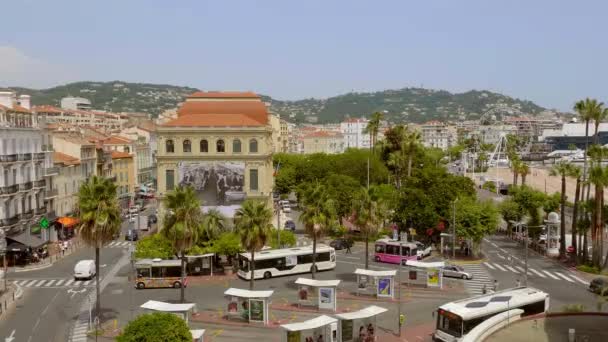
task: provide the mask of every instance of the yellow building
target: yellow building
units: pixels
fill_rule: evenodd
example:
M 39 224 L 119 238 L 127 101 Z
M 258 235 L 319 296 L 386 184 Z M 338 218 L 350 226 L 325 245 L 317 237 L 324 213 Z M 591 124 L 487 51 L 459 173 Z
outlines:
M 157 161 L 158 194 L 161 198 L 169 191 L 180 185 L 188 185 L 194 187 L 203 206 L 220 206 L 229 215 L 245 199 L 261 199 L 271 204 L 271 194 L 273 186 L 273 175 L 272 155 L 273 149 L 272 128 L 266 106 L 257 94 L 249 92 L 198 92 L 189 96 L 179 109 L 176 118 L 157 127 L 158 150 Z
M 321 153 L 334 154 L 344 152 L 344 142 L 343 135 L 338 132 L 326 131 L 317 131 L 304 135 L 301 139 L 303 154 Z
M 135 175 L 135 168 L 132 155 L 126 152 L 115 151 L 111 151 L 112 165 L 111 174 L 117 186 L 117 193 L 119 198 L 128 198 L 132 197 L 135 191 L 136 178 Z

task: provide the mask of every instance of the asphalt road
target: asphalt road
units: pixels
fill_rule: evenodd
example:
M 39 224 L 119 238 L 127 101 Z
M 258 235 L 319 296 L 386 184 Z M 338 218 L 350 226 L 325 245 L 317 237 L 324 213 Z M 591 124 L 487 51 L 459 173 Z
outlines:
M 14 342 L 25 341 L 29 342 L 44 341 L 68 341 L 71 327 L 77 317 L 86 293 L 95 291 L 95 280 L 85 281 L 73 281 L 73 270 L 76 263 L 81 260 L 95 258 L 94 249 L 86 247 L 76 251 L 45 269 L 23 272 L 10 273 L 7 278 L 23 288 L 23 298 L 19 300 L 16 308 L 3 315 L 0 324 L 0 338 L 6 338 L 14 331 Z M 119 239 L 110 243 L 101 251 L 100 274 L 100 280 L 104 278 L 107 272 L 128 249 L 131 242 L 125 243 L 124 234 L 129 226 L 129 222 L 123 222 Z M 102 308 L 108 308 L 112 307 L 104 303 L 102 298 Z M 153 210 L 149 209 L 141 214 L 143 215 Z

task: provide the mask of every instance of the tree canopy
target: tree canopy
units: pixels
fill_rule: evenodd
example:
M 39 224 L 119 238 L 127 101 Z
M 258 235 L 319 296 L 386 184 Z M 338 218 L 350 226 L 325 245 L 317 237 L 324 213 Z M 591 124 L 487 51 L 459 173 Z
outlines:
M 169 313 L 152 313 L 150 314 L 142 314 L 128 324 L 121 334 L 117 338 L 117 342 L 165 342 L 169 341 L 174 342 L 192 342 L 192 335 L 185 321 L 176 315 Z

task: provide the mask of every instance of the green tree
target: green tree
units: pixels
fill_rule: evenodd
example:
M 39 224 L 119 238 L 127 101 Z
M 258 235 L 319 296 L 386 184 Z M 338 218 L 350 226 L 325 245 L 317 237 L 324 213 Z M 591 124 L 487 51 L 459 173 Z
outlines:
M 411 177 L 412 172 L 412 163 L 414 156 L 417 152 L 420 145 L 421 140 L 421 136 L 419 132 L 415 130 L 410 131 L 406 130 L 406 134 L 403 141 L 403 144 L 401 148 L 403 152 L 407 155 L 407 177 Z
M 297 241 L 296 236 L 293 232 L 284 229 L 279 231 L 280 237 L 280 247 L 279 242 L 277 237 L 277 233 L 274 233 L 269 236 L 269 245 L 273 248 L 279 248 L 294 247 Z
M 234 256 L 238 254 L 242 249 L 240 240 L 240 236 L 234 232 L 225 232 L 221 234 L 215 241 L 214 239 L 212 248 L 213 252 L 219 255 L 226 255 L 231 263 Z
M 365 268 L 368 269 L 369 265 L 369 242 L 370 238 L 376 236 L 383 222 L 384 217 L 388 214 L 384 204 L 377 199 L 373 198 L 371 189 L 361 189 L 354 203 L 354 223 L 359 229 L 365 241 Z
M 497 208 L 490 202 L 478 202 L 474 199 L 466 197 L 456 202 L 456 232 L 458 237 L 462 237 L 468 239 L 473 243 L 472 247 L 473 255 L 479 255 L 481 242 L 484 237 L 495 232 L 499 222 L 499 214 Z
M 263 202 L 255 200 L 246 200 L 236 212 L 234 220 L 236 229 L 241 239 L 241 244 L 251 255 L 249 266 L 251 274 L 250 285 L 250 290 L 254 289 L 255 259 L 255 252 L 260 250 L 265 244 L 269 236 L 272 232 L 273 227 L 271 222 L 273 214 L 272 210 Z M 265 273 L 264 277 L 268 277 Z
M 528 164 L 523 162 L 519 164 L 519 173 L 521 176 L 522 181 L 522 185 L 525 185 L 526 181 L 526 177 L 530 174 L 530 168 Z
M 530 227 L 539 227 L 542 223 L 542 217 L 540 213 L 541 210 L 547 202 L 547 196 L 541 192 L 524 185 L 511 188 L 511 198 L 522 208 L 526 210 L 528 219 L 526 224 Z M 530 237 L 534 238 L 538 236 L 540 230 L 536 228 L 530 228 L 529 231 Z
M 80 224 L 78 228 L 78 233 L 84 242 L 95 249 L 96 287 L 96 308 L 95 313 L 98 322 L 101 311 L 101 301 L 99 281 L 100 273 L 100 251 L 103 245 L 113 240 L 113 238 L 120 230 L 121 224 L 120 209 L 117 201 L 116 186 L 110 179 L 93 176 L 86 182 L 82 184 L 79 190 L 78 195 L 79 216 Z
M 167 259 L 171 258 L 174 254 L 170 241 L 161 234 L 159 233 L 145 236 L 138 241 L 136 245 L 134 257 L 138 259 L 146 258 L 151 259 L 158 258 L 163 259 Z
M 303 201 L 300 202 L 303 207 L 299 220 L 303 223 L 307 235 L 313 239 L 313 260 L 311 268 L 312 277 L 314 280 L 317 269 L 316 264 L 316 255 L 317 241 L 326 233 L 333 228 L 336 224 L 335 202 L 330 197 L 324 185 L 318 182 L 309 185 L 303 196 Z
M 209 241 L 215 240 L 220 234 L 226 231 L 226 217 L 217 209 L 213 208 L 208 210 L 207 212 L 203 214 L 202 219 L 201 230 L 199 234 L 199 238 Z
M 570 163 L 564 161 L 560 161 L 555 164 L 551 169 L 550 174 L 552 176 L 559 176 L 561 179 L 560 214 L 560 218 L 561 222 L 560 227 L 560 250 L 559 248 L 560 257 L 565 257 L 566 253 L 566 243 L 565 239 L 566 231 L 565 213 L 566 205 L 566 178 L 571 172 L 572 167 Z
M 352 177 L 338 174 L 330 174 L 327 178 L 325 183 L 327 194 L 334 202 L 334 209 L 340 223 L 341 225 L 343 218 L 348 217 L 352 214 L 353 201 L 355 198 L 357 192 L 361 187 L 358 181 Z
M 185 302 L 186 255 L 186 252 L 194 246 L 199 240 L 199 235 L 201 231 L 202 219 L 202 215 L 200 207 L 200 203 L 192 187 L 180 187 L 167 193 L 163 201 L 167 211 L 167 213 L 163 221 L 163 228 L 160 233 L 170 241 L 174 253 L 178 256 L 181 261 L 181 278 L 179 283 L 175 282 L 174 286 L 180 288 L 180 302 Z
M 192 342 L 192 335 L 186 322 L 181 318 L 171 313 L 152 313 L 150 314 L 143 314 L 139 316 L 134 320 L 128 323 L 123 332 L 115 339 L 119 342 L 164 342 L 168 341 L 175 342 Z
M 576 166 L 572 165 L 569 172 L 568 176 L 576 179 L 575 197 L 573 205 L 573 210 L 571 231 L 572 237 L 572 245 L 575 251 L 578 260 L 579 249 L 580 245 L 577 241 L 577 226 L 579 203 L 580 199 L 581 185 L 581 181 L 582 173 L 581 168 Z
M 498 209 L 507 225 L 507 231 L 510 236 L 512 229 L 512 222 L 521 222 L 525 214 L 525 210 L 515 201 L 511 198 L 507 198 L 498 205 Z
M 380 124 L 384 116 L 382 112 L 374 112 L 371 117 L 363 133 L 368 134 L 370 135 L 371 145 L 371 152 L 374 153 L 374 149 L 376 145 L 377 138 L 380 126 Z
M 518 180 L 519 171 L 522 163 L 516 155 L 512 155 L 514 156 L 510 157 L 511 159 L 510 167 L 513 174 L 513 186 L 517 186 Z

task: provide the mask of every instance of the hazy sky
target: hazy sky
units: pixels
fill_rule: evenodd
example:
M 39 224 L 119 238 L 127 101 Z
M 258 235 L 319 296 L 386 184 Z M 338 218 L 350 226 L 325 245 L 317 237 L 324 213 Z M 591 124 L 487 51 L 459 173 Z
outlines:
M 251 90 L 281 99 L 298 99 L 308 97 L 327 97 L 351 91 L 367 91 L 414 86 L 460 91 L 486 89 L 534 101 L 543 106 L 568 110 L 576 100 L 588 96 L 608 102 L 608 1 L 516 0 L 375 1 L 339 0 L 216 1 L 194 0 L 104 0 L 92 1 L 72 0 L 2 1 L 0 27 L 0 86 L 48 87 L 70 81 L 89 80 L 101 81 L 118 80 L 186 85 L 206 90 Z

